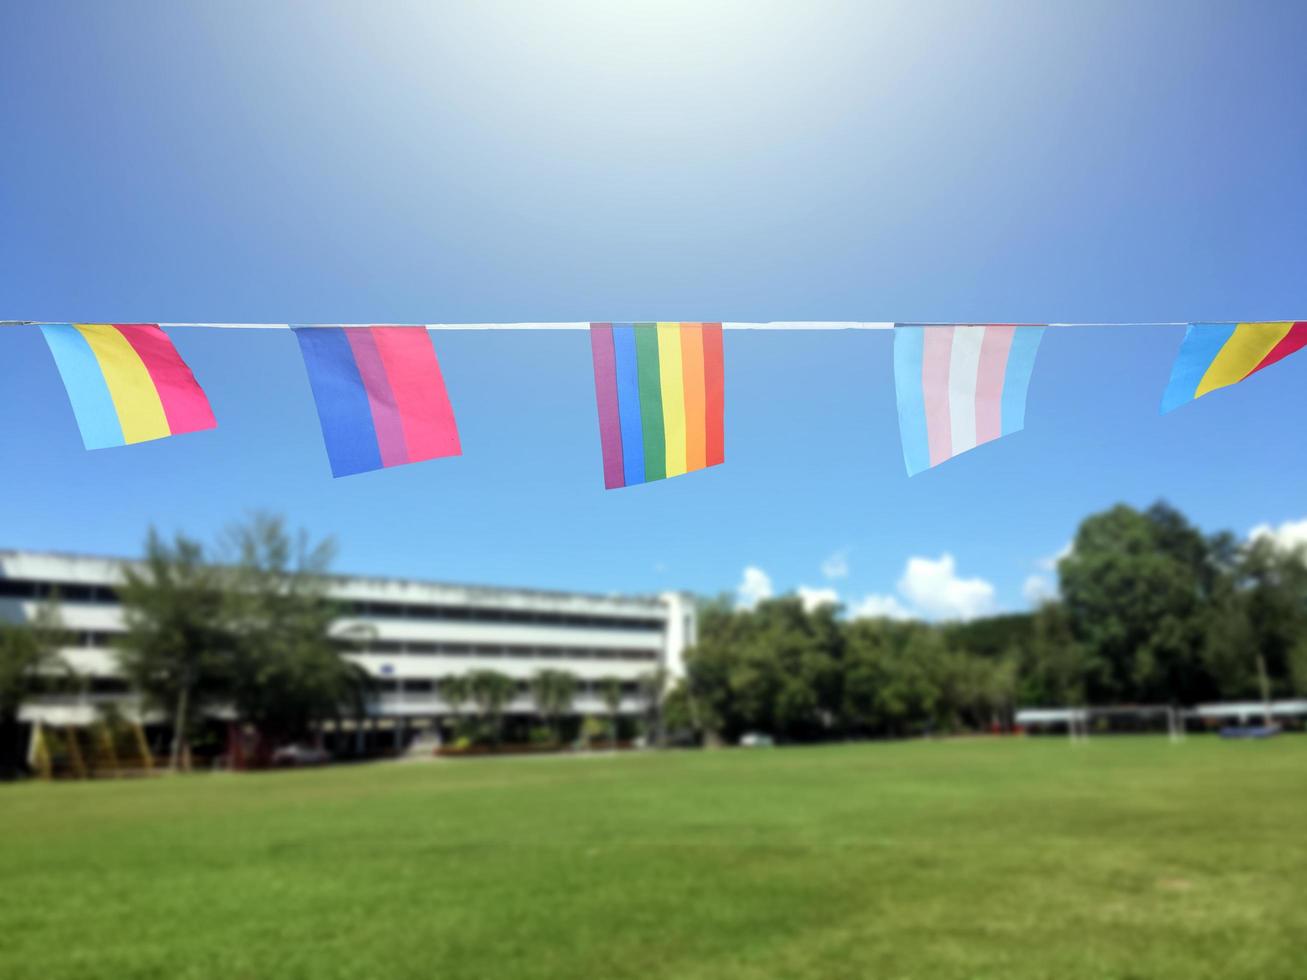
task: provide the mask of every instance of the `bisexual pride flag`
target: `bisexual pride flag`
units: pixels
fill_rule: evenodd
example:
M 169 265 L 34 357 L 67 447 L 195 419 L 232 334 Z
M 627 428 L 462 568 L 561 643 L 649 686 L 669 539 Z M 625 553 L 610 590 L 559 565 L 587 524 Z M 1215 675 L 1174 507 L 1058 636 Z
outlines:
M 1168 412 L 1210 392 L 1239 382 L 1307 345 L 1307 322 L 1248 322 L 1244 323 L 1195 323 L 1188 326 L 1163 399 L 1161 412 Z
M 895 380 L 902 446 L 908 475 L 914 475 L 977 446 L 1023 429 L 1028 385 L 1044 327 L 1035 326 L 986 325 L 958 326 L 895 326 L 894 358 Z
M 428 329 L 420 326 L 294 327 L 311 385 L 333 476 L 338 477 L 435 458 L 461 455 L 459 434 Z
M 46 324 L 40 328 L 58 368 L 86 449 L 117 447 L 217 427 L 206 395 L 166 334 L 155 324 L 64 324 Z
M 722 330 L 720 323 L 649 322 L 645 323 L 591 323 L 591 340 L 605 485 L 609 489 L 663 479 L 724 462 L 724 396 Z

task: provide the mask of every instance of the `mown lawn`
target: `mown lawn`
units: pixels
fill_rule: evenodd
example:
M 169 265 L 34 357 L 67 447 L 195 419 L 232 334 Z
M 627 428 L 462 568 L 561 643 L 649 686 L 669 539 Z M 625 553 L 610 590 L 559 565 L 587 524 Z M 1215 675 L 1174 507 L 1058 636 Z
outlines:
M 0 978 L 322 978 L 672 978 L 676 980 L 888 978 L 1246 978 L 1307 978 L 1307 737 L 1286 737 L 1264 744 L 1102 738 L 1076 749 L 1059 740 L 963 741 L 704 753 L 398 764 L 274 774 L 0 787 Z

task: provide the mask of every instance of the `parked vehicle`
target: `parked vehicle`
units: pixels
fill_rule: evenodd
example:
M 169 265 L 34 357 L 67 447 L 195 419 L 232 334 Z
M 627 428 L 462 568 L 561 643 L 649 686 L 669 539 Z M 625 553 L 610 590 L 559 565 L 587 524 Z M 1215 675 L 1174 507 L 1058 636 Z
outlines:
M 273 764 L 277 766 L 297 766 L 320 765 L 330 762 L 332 757 L 326 750 L 312 746 L 300 744 L 293 744 L 278 748 L 273 754 L 272 759 Z

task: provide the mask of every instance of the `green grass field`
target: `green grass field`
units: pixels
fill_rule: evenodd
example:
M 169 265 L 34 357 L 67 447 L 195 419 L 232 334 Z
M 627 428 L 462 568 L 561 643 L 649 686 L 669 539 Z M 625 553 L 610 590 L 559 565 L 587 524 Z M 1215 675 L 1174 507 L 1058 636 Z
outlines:
M 1307 977 L 1307 738 L 1286 737 L 1269 743 L 1237 744 L 1196 737 L 1177 747 L 1152 738 L 1104 738 L 1075 749 L 1061 740 L 961 741 L 774 750 L 402 764 L 271 774 L 0 787 L 0 977 L 437 978 L 673 978 L 677 980 L 887 978 L 1294 978 Z

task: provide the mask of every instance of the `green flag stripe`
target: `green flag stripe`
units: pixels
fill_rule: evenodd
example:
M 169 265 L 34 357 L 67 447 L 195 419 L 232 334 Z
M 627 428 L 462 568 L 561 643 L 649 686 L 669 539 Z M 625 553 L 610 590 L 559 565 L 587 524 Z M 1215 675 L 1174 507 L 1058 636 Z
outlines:
M 666 478 L 665 441 L 657 328 L 655 323 L 636 323 L 635 328 L 639 388 L 645 463 L 645 481 L 651 481 Z

